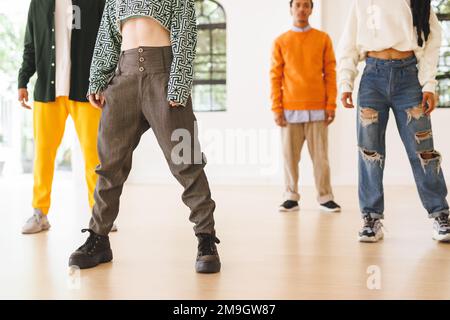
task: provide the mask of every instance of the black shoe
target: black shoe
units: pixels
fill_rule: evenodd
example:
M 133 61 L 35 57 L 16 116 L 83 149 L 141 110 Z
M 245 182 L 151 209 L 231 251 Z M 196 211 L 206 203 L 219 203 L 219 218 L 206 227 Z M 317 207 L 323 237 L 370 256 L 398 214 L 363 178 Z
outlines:
M 320 205 L 321 209 L 321 210 L 329 212 L 339 212 L 341 211 L 341 207 L 336 203 L 333 201 L 329 201 Z
M 377 242 L 382 239 L 383 239 L 384 235 L 383 230 L 382 231 L 383 226 L 380 219 L 374 219 L 370 217 L 365 217 L 364 220 L 364 224 L 359 234 L 358 238 L 360 242 Z
M 217 250 L 216 243 L 220 243 L 219 239 L 215 237 L 215 234 L 197 234 L 198 242 L 198 252 L 196 262 L 196 272 L 201 273 L 216 273 L 220 272 L 221 266 L 220 258 Z
M 112 252 L 110 247 L 109 236 L 102 236 L 97 234 L 93 231 L 89 229 L 83 229 L 82 232 L 88 231 L 90 234 L 88 238 L 85 243 L 72 254 L 69 259 L 69 266 L 76 266 L 82 269 L 91 268 L 96 266 L 101 263 L 110 262 L 113 258 Z
M 280 204 L 279 211 L 282 212 L 288 212 L 297 211 L 299 210 L 299 206 L 297 201 L 287 200 L 281 206 Z

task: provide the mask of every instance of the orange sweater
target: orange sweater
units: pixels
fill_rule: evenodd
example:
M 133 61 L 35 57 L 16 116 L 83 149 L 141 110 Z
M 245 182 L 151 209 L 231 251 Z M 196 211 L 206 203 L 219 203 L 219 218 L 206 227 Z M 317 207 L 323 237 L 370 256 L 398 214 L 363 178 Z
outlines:
M 304 32 L 288 31 L 277 38 L 274 44 L 272 60 L 272 65 L 270 75 L 271 79 L 272 97 L 272 111 L 279 113 L 284 109 L 293 110 L 319 110 L 323 109 L 332 110 L 336 108 L 337 87 L 336 80 L 336 62 L 331 39 L 325 32 L 314 29 Z

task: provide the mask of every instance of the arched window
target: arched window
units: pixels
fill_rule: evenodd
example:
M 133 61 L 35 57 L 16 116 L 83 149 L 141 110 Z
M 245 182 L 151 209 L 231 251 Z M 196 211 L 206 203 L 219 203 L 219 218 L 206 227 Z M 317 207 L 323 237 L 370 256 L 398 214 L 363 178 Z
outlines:
M 195 111 L 226 111 L 226 16 L 223 8 L 216 0 L 195 0 L 198 26 L 198 36 L 197 53 L 194 68 L 193 98 Z
M 450 2 L 447 0 L 433 0 L 432 2 L 433 6 L 437 13 L 438 18 L 441 22 L 443 33 L 442 39 L 441 56 L 439 62 L 439 66 L 437 79 L 439 82 L 438 86 L 439 102 L 438 106 L 442 108 L 450 108 Z

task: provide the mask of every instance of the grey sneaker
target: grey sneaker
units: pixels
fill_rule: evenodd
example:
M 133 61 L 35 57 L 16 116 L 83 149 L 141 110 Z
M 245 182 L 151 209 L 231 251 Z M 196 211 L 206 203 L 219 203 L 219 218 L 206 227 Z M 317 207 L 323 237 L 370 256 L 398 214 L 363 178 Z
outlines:
M 438 241 L 441 242 L 450 242 L 450 225 L 448 216 L 444 215 L 434 219 L 435 220 L 433 226 L 433 239 Z
M 35 208 L 33 216 L 29 218 L 25 224 L 22 229 L 22 234 L 32 234 L 47 230 L 51 227 L 48 221 L 47 216 L 43 214 L 41 210 Z
M 363 227 L 359 233 L 359 234 L 358 238 L 360 242 L 377 242 L 382 239 L 383 239 L 384 235 L 383 230 L 382 231 L 383 226 L 380 219 L 374 219 L 370 217 L 365 217 L 364 219 L 364 223 Z

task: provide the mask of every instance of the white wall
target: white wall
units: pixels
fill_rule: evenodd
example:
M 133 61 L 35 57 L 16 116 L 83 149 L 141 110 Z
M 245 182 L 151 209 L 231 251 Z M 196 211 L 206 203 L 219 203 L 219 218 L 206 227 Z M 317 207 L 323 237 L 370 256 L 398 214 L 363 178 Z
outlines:
M 201 142 L 208 159 L 207 171 L 211 184 L 282 184 L 282 169 L 279 132 L 274 126 L 270 109 L 269 69 L 272 41 L 280 34 L 291 27 L 288 0 L 221 0 L 227 14 L 228 54 L 228 111 L 223 113 L 198 113 Z M 332 171 L 332 180 L 335 185 L 355 185 L 357 181 L 356 119 L 354 110 L 345 110 L 339 105 L 336 122 L 330 128 L 330 156 Z M 128 183 L 175 183 L 169 171 L 153 135 L 151 131 L 144 135 L 134 157 L 134 165 Z M 411 170 L 404 150 L 391 117 L 387 135 L 387 165 L 385 177 L 385 184 L 401 185 L 413 184 Z M 316 6 L 312 25 L 330 33 L 336 48 L 345 21 L 350 0 L 316 0 Z M 450 110 L 438 110 L 433 114 L 436 148 L 444 154 L 443 168 L 450 182 L 450 146 L 446 139 L 450 134 L 450 127 L 447 123 L 450 119 Z M 306 185 L 313 185 L 312 167 L 305 147 L 301 167 L 301 184 Z M 254 135 L 254 139 L 242 148 L 232 144 L 237 141 L 245 142 L 244 134 L 240 130 L 249 136 Z M 239 158 L 246 155 L 254 155 L 242 163 L 236 163 Z M 233 139 L 233 135 L 238 136 L 237 140 Z
M 204 151 L 208 159 L 207 172 L 212 183 L 229 183 L 233 184 L 252 183 L 282 183 L 282 178 L 279 130 L 274 126 L 270 109 L 271 104 L 270 99 L 269 73 L 272 42 L 277 36 L 290 28 L 292 21 L 289 10 L 289 0 L 221 0 L 227 15 L 228 92 L 227 111 L 222 113 L 197 113 L 200 129 L 200 137 Z M 173 181 L 155 141 L 154 135 L 146 134 L 135 154 L 134 168 L 130 176 L 129 182 L 154 182 Z M 320 1 L 316 1 L 316 7 L 313 19 L 315 27 L 320 25 Z M 305 164 L 305 183 L 311 183 L 312 179 L 311 166 L 308 160 Z M 255 137 L 254 139 L 245 141 L 244 135 Z M 245 157 L 240 163 L 240 157 Z M 243 147 L 237 144 L 244 143 Z

